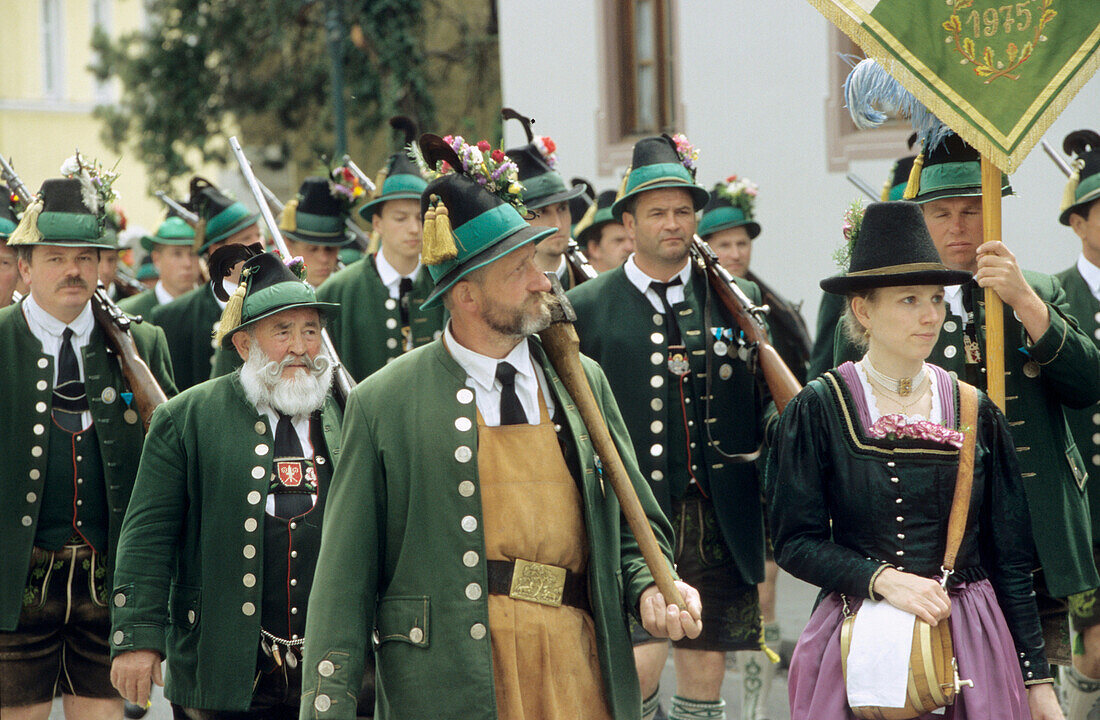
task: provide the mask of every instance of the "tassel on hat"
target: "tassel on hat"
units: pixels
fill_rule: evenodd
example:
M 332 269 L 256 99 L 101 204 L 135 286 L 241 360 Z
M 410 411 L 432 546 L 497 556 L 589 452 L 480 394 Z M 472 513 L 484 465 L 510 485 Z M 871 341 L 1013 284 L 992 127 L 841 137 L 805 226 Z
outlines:
M 437 265 L 443 262 L 457 257 L 458 251 L 449 218 L 449 212 L 439 195 L 432 195 L 430 205 L 424 216 L 423 231 L 422 258 L 423 262 L 428 265 Z
M 594 221 L 595 215 L 598 210 L 598 203 L 592 202 L 584 214 L 574 227 L 574 236 L 580 236 L 582 232 L 592 225 Z
M 616 196 L 616 202 L 624 197 L 626 193 L 626 189 L 632 168 L 628 168 L 626 172 L 625 172 Z
M 1073 170 L 1065 187 L 1059 212 L 1063 213 L 1077 203 L 1076 195 L 1080 180 L 1080 175 L 1084 165 L 1084 159 L 1079 157 L 1072 161 L 1071 166 Z
M 298 196 L 287 202 L 280 214 L 278 226 L 281 231 L 293 232 L 297 231 L 297 224 L 296 219 L 299 202 Z
M 380 169 L 376 176 L 375 183 L 375 188 L 372 199 L 376 199 L 382 196 L 384 183 L 388 176 L 389 172 L 389 168 L 388 165 Z
M 916 197 L 920 191 L 920 177 L 923 167 L 925 159 L 925 151 L 923 143 L 922 148 L 914 160 L 903 196 L 903 200 L 910 200 Z
M 229 298 L 214 333 L 214 344 L 220 346 L 224 338 L 240 326 L 244 301 L 247 291 L 247 283 L 242 273 L 240 282 L 235 290 Z
M 42 240 L 42 235 L 37 226 L 37 221 L 43 209 L 44 202 L 40 196 L 36 196 L 32 202 L 28 205 L 22 216 L 18 225 L 8 238 L 7 243 L 10 246 L 35 244 Z
M 194 231 L 194 239 L 193 248 L 196 253 L 200 252 L 200 250 L 205 243 L 205 231 L 206 223 L 205 219 L 200 219 L 196 224 L 192 226 Z

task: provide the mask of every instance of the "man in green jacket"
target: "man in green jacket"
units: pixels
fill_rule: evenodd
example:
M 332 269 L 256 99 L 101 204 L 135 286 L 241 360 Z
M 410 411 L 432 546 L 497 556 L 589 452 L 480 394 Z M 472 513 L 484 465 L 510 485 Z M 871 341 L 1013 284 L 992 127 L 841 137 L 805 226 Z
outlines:
M 114 252 L 102 242 L 102 196 L 87 205 L 78 178 L 47 180 L 8 241 L 19 254 L 19 270 L 31 289 L 21 302 L 0 310 L 0 361 L 7 370 L 0 388 L 0 427 L 4 428 L 5 465 L 0 484 L 0 707 L 5 718 L 47 718 L 56 689 L 61 689 L 69 717 L 119 717 L 123 702 L 110 683 L 107 602 L 122 517 L 129 501 L 145 434 L 134 401 L 113 349 L 93 317 L 91 300 L 97 281 L 100 252 Z M 164 333 L 149 324 L 133 324 L 130 331 L 138 351 L 167 395 L 175 393 Z
M 432 167 L 445 160 L 460 171 L 435 178 L 424 192 L 425 258 L 436 285 L 425 304 L 445 303 L 452 316 L 442 339 L 403 356 L 359 385 L 349 400 L 343 441 L 350 450 L 337 466 L 308 617 L 301 718 L 353 718 L 364 649 L 373 633 L 377 663 L 377 717 L 383 720 L 569 718 L 637 720 L 641 705 L 624 613 L 635 615 L 657 635 L 698 634 L 699 595 L 680 582 L 688 610 L 665 606 L 608 484 L 576 405 L 534 335 L 549 323 L 548 280 L 534 266 L 534 244 L 550 232 L 529 226 L 514 208 L 513 177 L 490 178 L 500 161 L 462 163 L 437 136 L 420 138 Z M 583 358 L 584 371 L 666 559 L 670 554 L 671 529 L 640 475 L 621 418 L 599 367 Z M 470 159 L 470 145 L 460 144 L 461 155 Z
M 177 384 L 181 391 L 206 380 L 211 376 L 215 347 L 211 338 L 225 306 L 215 297 L 211 286 L 201 285 L 169 303 L 159 306 L 152 311 L 150 321 L 163 328 L 167 337 Z M 251 213 L 242 203 L 233 200 L 203 178 L 197 176 L 191 179 L 188 207 L 204 221 L 198 253 L 208 259 L 218 248 L 232 244 L 248 245 L 262 241 L 258 222 L 259 214 Z M 234 272 L 224 280 L 230 293 L 238 278 Z
M 158 273 L 158 280 L 154 287 L 119 302 L 119 307 L 131 315 L 149 318 L 154 308 L 168 303 L 194 289 L 200 280 L 200 265 L 198 256 L 194 249 L 195 231 L 181 218 L 171 214 L 159 226 L 153 236 L 145 235 L 140 240 L 142 247 L 150 254 L 151 260 Z
M 721 689 L 727 652 L 762 649 L 761 609 L 756 585 L 764 580 L 764 532 L 760 485 L 754 464 L 763 446 L 765 418 L 773 414 L 735 341 L 737 324 L 724 311 L 705 277 L 688 258 L 696 227 L 696 212 L 706 205 L 709 194 L 694 182 L 694 149 L 680 135 L 643 138 L 634 145 L 632 167 L 613 212 L 634 239 L 635 252 L 624 264 L 571 291 L 582 352 L 602 365 L 624 416 L 642 472 L 677 531 L 677 570 L 700 591 L 704 610 L 702 636 L 674 643 L 678 685 L 668 718 L 725 718 Z M 635 628 L 633 635 L 646 719 L 659 712 L 659 680 L 668 656 L 668 643 Z M 738 284 L 756 305 L 761 301 L 757 285 L 737 278 Z M 750 708 L 759 704 L 760 676 L 755 672 Z
M 316 300 L 299 263 L 291 270 L 274 253 L 251 254 L 251 248 L 227 247 L 212 255 L 211 274 L 218 280 L 245 257 L 238 290 L 222 317 L 218 341 L 235 349 L 245 361 L 240 371 L 197 385 L 156 409 L 121 535 L 119 561 L 112 593 L 112 681 L 127 700 L 142 705 L 154 681 L 160 683 L 161 659 L 167 659 L 166 694 L 178 717 L 207 719 L 234 716 L 284 717 L 297 715 L 306 609 L 332 471 L 340 452 L 341 411 L 330 395 L 333 367 L 321 346 L 322 315 L 334 307 Z
M 1066 409 L 1089 407 L 1100 400 L 1100 351 L 1076 323 L 1061 283 L 1054 277 L 1021 269 L 1010 249 L 1001 242 L 984 243 L 979 153 L 954 134 L 924 157 L 913 202 L 919 203 L 942 262 L 950 268 L 975 273 L 971 283 L 945 288 L 946 319 L 929 360 L 982 389 L 986 389 L 985 334 L 983 289 L 992 288 L 1004 303 L 1005 411 L 1020 462 L 1041 569 L 1035 580 L 1049 658 L 1063 663 L 1069 660 L 1067 605 L 1074 609 L 1077 595 L 1100 586 L 1092 551 L 1093 543 L 1086 486 L 1088 471 L 1067 424 Z M 861 357 L 842 337 L 842 324 L 838 327 L 835 365 Z M 1001 192 L 1012 193 L 1006 176 Z
M 1100 134 L 1090 130 L 1081 130 L 1068 134 L 1063 143 L 1064 150 L 1074 158 L 1073 173 L 1067 186 L 1059 220 L 1070 227 L 1081 241 L 1081 254 L 1076 264 L 1055 275 L 1065 290 L 1068 305 L 1082 331 L 1100 348 L 1100 208 Z M 1071 606 L 1071 623 L 1078 634 L 1074 643 L 1074 666 L 1066 671 L 1064 687 L 1068 720 L 1083 720 L 1100 708 L 1100 608 L 1097 604 L 1096 589 L 1076 596 Z M 1078 409 L 1067 409 L 1066 414 L 1074 439 L 1087 467 L 1095 469 L 1100 467 L 1100 402 Z M 1089 493 L 1094 560 L 1100 556 L 1100 490 L 1093 486 Z
M 423 303 L 431 289 L 432 281 L 427 269 L 420 264 L 422 222 L 419 209 L 420 196 L 426 185 L 420 169 L 409 158 L 403 148 L 390 157 L 376 184 L 376 196 L 357 210 L 361 217 L 371 223 L 373 231 L 380 237 L 380 251 L 339 271 L 318 289 L 318 298 L 339 304 L 344 309 L 329 329 L 335 348 L 348 371 L 358 382 L 405 352 L 438 339 L 444 320 L 442 307 L 423 308 Z M 391 125 L 405 133 L 405 146 L 415 142 L 417 128 L 410 119 L 400 116 L 391 119 Z

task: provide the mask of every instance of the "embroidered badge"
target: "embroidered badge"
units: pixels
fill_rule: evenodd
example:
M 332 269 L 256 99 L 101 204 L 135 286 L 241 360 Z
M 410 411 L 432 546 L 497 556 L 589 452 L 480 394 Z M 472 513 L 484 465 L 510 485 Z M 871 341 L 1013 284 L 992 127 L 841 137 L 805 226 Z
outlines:
M 1059 14 L 1053 7 L 1056 0 L 1035 0 L 999 6 L 995 3 L 981 2 L 975 8 L 975 0 L 954 0 L 950 18 L 942 23 L 942 28 L 949 33 L 944 40 L 960 54 L 962 64 L 971 65 L 975 74 L 984 79 L 985 85 L 1001 77 L 1016 81 L 1020 79 L 1019 69 L 1031 56 L 1039 43 L 1047 40 L 1043 30 Z
M 303 478 L 303 474 L 302 463 L 297 461 L 276 461 L 276 472 L 279 483 L 285 487 L 298 487 L 302 484 Z

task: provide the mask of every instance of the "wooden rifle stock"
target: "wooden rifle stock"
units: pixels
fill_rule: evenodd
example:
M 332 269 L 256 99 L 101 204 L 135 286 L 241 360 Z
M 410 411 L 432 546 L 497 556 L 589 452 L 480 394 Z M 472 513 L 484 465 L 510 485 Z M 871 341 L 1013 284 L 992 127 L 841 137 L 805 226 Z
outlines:
M 106 336 L 109 343 L 117 355 L 124 378 L 133 395 L 135 407 L 147 431 L 152 415 L 157 406 L 166 401 L 167 397 L 146 363 L 139 354 L 129 329 L 132 319 L 120 310 L 116 304 L 108 297 L 105 289 L 101 283 L 91 299 L 94 318 Z
M 767 307 L 756 307 L 740 289 L 729 272 L 721 266 L 712 249 L 696 234 L 690 247 L 692 255 L 700 267 L 706 274 L 708 281 L 719 300 L 737 323 L 747 342 L 755 347 L 759 365 L 778 411 L 782 412 L 786 405 L 801 389 L 801 385 L 769 341 L 767 327 L 762 319 Z

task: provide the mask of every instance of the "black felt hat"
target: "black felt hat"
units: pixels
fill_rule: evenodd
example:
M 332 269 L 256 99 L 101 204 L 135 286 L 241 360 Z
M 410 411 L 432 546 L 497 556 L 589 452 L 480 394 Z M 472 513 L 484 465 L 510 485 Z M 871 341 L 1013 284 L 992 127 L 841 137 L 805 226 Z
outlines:
M 570 184 L 575 187 L 580 186 L 584 187 L 586 191 L 569 201 L 570 214 L 571 218 L 571 234 L 575 237 L 576 226 L 596 199 L 596 193 L 594 188 L 590 182 L 582 178 L 576 177 L 571 179 Z
M 941 261 L 926 225 L 919 204 L 905 201 L 871 203 L 867 206 L 858 234 L 853 244 L 848 272 L 822 280 L 819 285 L 825 291 L 836 294 L 846 294 L 881 287 L 916 285 L 960 285 L 972 277 L 971 273 L 949 269 Z
M 631 167 L 625 180 L 621 196 L 617 199 L 611 210 L 617 220 L 621 220 L 623 210 L 629 198 L 650 190 L 670 188 L 686 189 L 690 194 L 696 211 L 702 209 L 709 200 L 709 192 L 695 182 L 694 160 L 681 155 L 674 139 L 666 134 L 638 140 L 633 147 Z
M 226 195 L 212 183 L 199 176 L 194 176 L 190 183 L 190 196 L 188 202 L 188 208 L 199 216 L 204 225 L 203 230 L 202 245 L 198 248 L 198 252 L 203 252 L 213 245 L 258 222 L 260 213 L 253 213 L 242 203 L 234 200 Z
M 370 200 L 358 209 L 358 213 L 363 220 L 371 222 L 375 214 L 380 213 L 384 203 L 390 200 L 419 199 L 427 183 L 420 168 L 409 158 L 407 149 L 415 142 L 419 133 L 417 123 L 411 118 L 404 116 L 394 116 L 389 120 L 391 128 L 402 133 L 403 142 L 397 151 L 390 156 L 376 178 L 374 194 Z
M 1073 157 L 1073 171 L 1065 189 L 1060 216 L 1061 225 L 1069 225 L 1070 216 L 1076 212 L 1084 214 L 1087 207 L 1100 198 L 1100 134 L 1090 130 L 1079 130 L 1071 133 L 1064 139 L 1063 148 L 1066 153 Z
M 919 187 L 913 201 L 921 205 L 936 199 L 963 197 L 980 197 L 982 193 L 980 153 L 956 134 L 951 134 L 923 157 L 923 162 L 919 170 Z M 1012 191 L 1007 175 L 1002 174 L 1002 195 L 1011 195 Z M 913 172 L 917 171 L 918 165 L 914 163 Z
M 501 112 L 503 118 L 519 120 L 523 125 L 528 142 L 525 146 L 509 149 L 504 152 L 518 167 L 518 177 L 524 188 L 522 199 L 525 206 L 530 210 L 534 210 L 562 202 L 567 202 L 578 197 L 585 192 L 585 185 L 566 186 L 564 179 L 552 166 L 554 147 L 551 141 L 544 137 L 537 138 L 532 130 L 533 119 L 522 115 L 510 108 L 503 108 Z M 544 148 L 539 147 L 540 142 Z
M 331 181 L 325 177 L 306 177 L 301 186 L 296 197 L 286 204 L 280 216 L 279 227 L 289 238 L 302 242 L 318 245 L 343 245 L 347 240 L 345 223 L 349 215 L 349 201 L 334 195 Z
M 599 194 L 596 201 L 589 209 L 582 220 L 577 223 L 574 234 L 578 244 L 584 247 L 601 228 L 609 223 L 618 222 L 612 214 L 611 209 L 617 196 L 617 190 L 606 190 Z
M 56 178 L 43 181 L 39 193 L 24 212 L 17 226 L 8 238 L 8 245 L 54 245 L 78 247 L 112 248 L 103 237 L 103 208 L 91 209 L 87 204 L 82 181 L 77 178 Z

